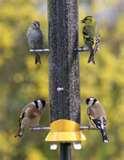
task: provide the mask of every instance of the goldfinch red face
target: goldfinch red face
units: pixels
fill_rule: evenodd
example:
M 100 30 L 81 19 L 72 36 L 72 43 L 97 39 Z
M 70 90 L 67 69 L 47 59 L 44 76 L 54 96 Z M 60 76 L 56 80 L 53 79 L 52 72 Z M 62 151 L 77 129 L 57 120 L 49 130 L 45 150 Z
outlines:
M 33 118 L 34 118 L 38 116 L 42 113 L 43 109 L 45 106 L 45 100 L 38 99 L 33 101 L 31 106 L 27 108 L 26 112 L 27 112 L 28 117 L 32 119 Z
M 45 100 L 39 99 L 38 100 L 34 100 L 35 105 L 38 110 L 40 111 L 44 108 L 46 104 Z
M 46 105 L 46 101 L 42 99 L 38 99 L 34 100 L 33 102 L 31 102 L 28 104 L 23 108 L 21 114 L 20 112 L 19 123 L 19 127 L 16 135 L 14 136 L 17 137 L 21 137 L 23 136 L 23 132 L 25 128 L 28 128 L 38 126 L 39 124 L 40 119 L 43 112 L 43 109 Z

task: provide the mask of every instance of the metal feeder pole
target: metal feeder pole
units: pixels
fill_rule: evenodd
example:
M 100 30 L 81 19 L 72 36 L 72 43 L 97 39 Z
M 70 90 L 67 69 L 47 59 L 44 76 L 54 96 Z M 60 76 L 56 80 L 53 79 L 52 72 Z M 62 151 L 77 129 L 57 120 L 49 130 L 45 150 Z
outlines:
M 79 66 L 78 43 L 78 23 L 77 25 L 78 19 L 78 1 L 76 0 L 50 0 L 48 1 L 49 21 L 49 47 L 50 51 L 49 58 L 49 78 L 50 108 L 51 122 L 52 122 L 59 119 L 67 119 L 72 120 L 80 124 L 80 92 L 79 87 L 80 89 L 79 82 Z M 71 143 L 60 143 L 60 160 L 71 160 Z M 77 51 L 74 50 L 77 48 Z

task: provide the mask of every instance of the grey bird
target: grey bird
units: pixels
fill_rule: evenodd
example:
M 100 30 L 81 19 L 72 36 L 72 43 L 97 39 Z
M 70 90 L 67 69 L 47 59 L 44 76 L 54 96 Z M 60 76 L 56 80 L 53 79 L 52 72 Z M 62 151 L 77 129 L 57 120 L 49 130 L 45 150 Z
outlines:
M 93 122 L 100 132 L 102 136 L 103 141 L 104 143 L 108 143 L 109 141 L 107 134 L 106 129 L 107 120 L 105 111 L 102 105 L 101 104 L 96 98 L 92 97 L 88 97 L 86 100 L 86 104 L 88 105 L 87 112 L 88 115 L 91 121 Z
M 39 125 L 39 122 L 43 112 L 44 108 L 46 105 L 46 101 L 42 99 L 36 99 L 38 100 L 34 100 L 34 101 L 27 104 L 22 110 L 20 114 L 19 120 L 19 124 L 17 134 L 16 133 L 15 137 L 22 137 L 23 135 L 24 129 L 26 128 L 30 128 L 35 127 Z
M 42 32 L 40 28 L 40 24 L 39 21 L 35 21 L 31 24 L 32 25 L 28 27 L 30 28 L 28 28 L 26 36 L 27 36 L 28 44 L 30 49 L 42 49 L 43 47 L 43 36 Z M 40 56 L 39 53 L 36 52 L 35 55 L 36 53 L 35 58 L 35 64 L 39 64 L 37 63 L 41 64 Z

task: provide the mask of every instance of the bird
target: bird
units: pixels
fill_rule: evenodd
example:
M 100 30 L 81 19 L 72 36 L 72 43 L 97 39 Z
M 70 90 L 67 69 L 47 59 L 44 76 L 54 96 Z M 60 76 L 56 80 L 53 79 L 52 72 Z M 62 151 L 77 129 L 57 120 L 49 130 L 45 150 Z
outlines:
M 26 128 L 30 128 L 35 127 L 39 125 L 39 122 L 45 106 L 46 106 L 46 101 L 42 99 L 37 99 L 33 101 L 24 106 L 24 107 L 21 112 L 19 118 L 19 122 L 17 134 L 16 133 L 15 137 L 22 137 L 24 132 L 25 127 Z
M 87 112 L 87 113 L 89 117 L 89 118 L 100 132 L 102 136 L 102 138 L 104 143 L 108 143 L 109 141 L 106 129 L 107 119 L 105 111 L 103 107 L 99 101 L 100 100 L 98 100 L 94 97 L 88 97 L 86 100 L 86 104 L 88 105 Z
M 86 16 L 82 21 L 81 19 L 82 24 L 83 22 L 84 24 L 82 31 L 84 42 L 85 46 L 89 48 L 90 55 L 88 59 L 88 63 L 94 63 L 95 65 L 95 61 L 94 54 L 95 54 L 94 49 L 94 45 L 96 33 L 96 20 L 91 16 Z
M 43 34 L 40 28 L 40 22 L 38 21 L 33 21 L 31 25 L 28 27 L 26 35 L 28 43 L 30 49 L 42 49 L 43 47 Z M 35 64 L 39 64 L 37 63 L 41 64 L 40 56 L 38 52 L 36 52 L 35 55 Z

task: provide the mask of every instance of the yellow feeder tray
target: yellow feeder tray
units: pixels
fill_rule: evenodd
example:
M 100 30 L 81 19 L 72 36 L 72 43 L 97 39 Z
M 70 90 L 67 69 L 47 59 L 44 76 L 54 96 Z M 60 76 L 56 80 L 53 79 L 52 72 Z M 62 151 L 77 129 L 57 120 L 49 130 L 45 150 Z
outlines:
M 47 136 L 45 140 L 49 142 L 76 142 L 85 141 L 86 139 L 85 135 L 80 131 L 80 125 L 74 121 L 70 120 L 62 119 L 58 119 L 60 120 L 57 120 L 51 123 L 50 126 L 50 131 Z

